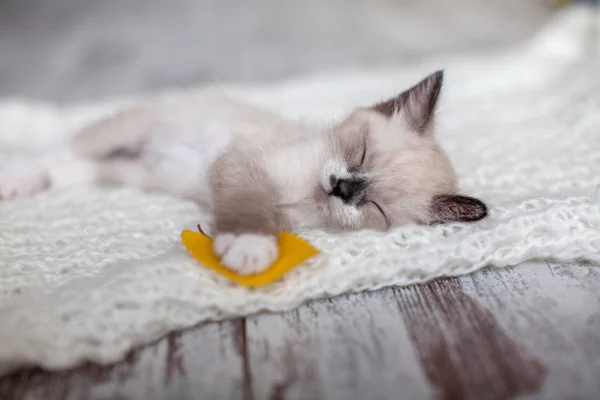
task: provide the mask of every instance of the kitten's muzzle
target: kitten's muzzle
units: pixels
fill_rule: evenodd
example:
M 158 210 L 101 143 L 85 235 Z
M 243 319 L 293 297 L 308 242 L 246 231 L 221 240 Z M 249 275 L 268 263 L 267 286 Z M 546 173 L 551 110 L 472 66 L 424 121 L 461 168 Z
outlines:
M 332 176 L 330 177 L 330 181 L 332 188 L 330 195 L 340 198 L 345 204 L 357 204 L 363 201 L 366 196 L 367 182 L 362 178 L 354 177 L 343 179 L 338 179 Z

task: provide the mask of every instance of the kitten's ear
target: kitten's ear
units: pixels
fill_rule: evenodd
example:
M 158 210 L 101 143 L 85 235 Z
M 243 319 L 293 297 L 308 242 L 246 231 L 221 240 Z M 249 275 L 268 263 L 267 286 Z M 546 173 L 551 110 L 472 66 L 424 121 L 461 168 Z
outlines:
M 430 214 L 432 219 L 432 223 L 459 222 L 471 222 L 479 220 L 483 218 L 487 215 L 487 208 L 485 204 L 479 200 L 472 197 L 457 195 L 440 195 L 435 196 L 430 206 Z
M 401 111 L 409 124 L 415 131 L 421 134 L 426 132 L 431 125 L 442 86 L 444 72 L 441 70 L 430 75 L 409 89 L 397 96 L 375 105 L 372 108 L 384 115 L 390 117 Z

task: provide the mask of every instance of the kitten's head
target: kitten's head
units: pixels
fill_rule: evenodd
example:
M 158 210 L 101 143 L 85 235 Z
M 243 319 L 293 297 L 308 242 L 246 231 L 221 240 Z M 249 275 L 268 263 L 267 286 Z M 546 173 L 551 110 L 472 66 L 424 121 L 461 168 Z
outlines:
M 398 96 L 370 107 L 357 109 L 330 132 L 330 153 L 320 174 L 320 181 L 315 194 L 321 214 L 325 219 L 328 227 L 340 229 L 386 229 L 411 223 L 421 223 L 425 224 L 458 221 L 475 221 L 487 216 L 486 206 L 477 199 L 457 194 L 457 182 L 452 166 L 447 157 L 434 138 L 434 115 L 443 80 L 443 73 L 439 71 L 431 75 Z

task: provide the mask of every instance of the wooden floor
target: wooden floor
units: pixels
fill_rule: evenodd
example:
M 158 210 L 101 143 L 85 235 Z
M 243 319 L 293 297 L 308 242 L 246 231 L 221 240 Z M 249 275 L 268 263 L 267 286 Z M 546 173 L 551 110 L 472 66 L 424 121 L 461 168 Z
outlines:
M 289 313 L 257 316 L 201 326 L 171 335 L 154 344 L 132 351 L 123 362 L 107 367 L 89 365 L 65 372 L 24 371 L 0 378 L 0 400 L 107 399 L 274 399 L 412 400 L 427 399 L 600 399 L 600 267 L 538 263 L 499 270 L 487 269 L 465 277 L 439 280 L 425 285 L 383 290 L 312 302 Z M 0 96 L 15 95 L 62 101 L 74 101 L 216 80 L 254 80 L 328 69 L 358 62 L 365 64 L 405 61 L 431 54 L 513 42 L 534 30 L 548 16 L 547 0 L 459 0 L 442 9 L 442 2 L 431 0 L 352 0 L 352 7 L 340 8 L 350 0 L 310 0 L 310 4 L 264 0 L 249 5 L 243 0 L 111 1 L 75 0 L 24 0 L 0 2 Z M 236 10 L 236 24 L 229 24 L 232 10 Z
M 499 270 L 487 269 L 466 277 L 441 279 L 425 285 L 387 289 L 309 303 L 289 313 L 258 316 L 202 325 L 186 331 L 172 334 L 157 343 L 131 352 L 123 362 L 107 367 L 90 365 L 64 372 L 22 371 L 0 379 L 0 399 L 265 399 L 391 399 L 395 400 L 442 399 L 500 400 L 505 399 L 600 399 L 600 267 L 594 266 L 537 263 Z

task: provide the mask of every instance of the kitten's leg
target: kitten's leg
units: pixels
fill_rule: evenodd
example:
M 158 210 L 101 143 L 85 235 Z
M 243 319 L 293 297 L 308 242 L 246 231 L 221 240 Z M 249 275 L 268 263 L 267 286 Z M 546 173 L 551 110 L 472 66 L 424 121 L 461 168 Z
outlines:
M 108 118 L 99 121 L 86 128 L 72 139 L 71 146 L 73 152 L 82 157 L 94 159 L 112 158 L 113 157 L 136 158 L 142 150 L 145 143 L 154 130 L 157 123 L 151 110 L 139 107 L 126 110 Z
M 60 189 L 82 184 L 100 184 L 112 186 L 132 186 L 146 189 L 159 190 L 168 187 L 154 177 L 151 168 L 139 158 L 130 158 L 119 156 L 111 156 L 97 159 L 78 154 L 68 147 L 60 148 L 38 154 L 13 160 L 0 170 L 0 201 L 11 200 L 30 197 L 40 192 L 52 189 Z
M 78 184 L 105 183 L 143 186 L 142 181 L 146 180 L 147 172 L 138 161 L 145 141 L 150 133 L 153 122 L 149 111 L 141 109 L 132 109 L 93 124 L 62 146 L 13 159 L 0 168 L 0 201 L 28 197 L 52 188 L 63 188 Z
M 277 195 L 268 175 L 253 160 L 241 153 L 235 152 L 227 152 L 215 164 L 212 171 L 212 187 L 215 219 L 214 223 L 215 237 L 213 246 L 216 253 L 221 256 L 222 263 L 241 274 L 248 275 L 257 273 L 267 268 L 278 257 L 277 235 L 283 223 L 276 207 Z
M 78 156 L 66 145 L 42 151 L 30 155 L 15 157 L 9 160 L 0 170 L 0 201 L 10 200 L 29 197 L 47 189 L 66 187 L 77 184 L 94 182 L 95 176 L 95 167 L 94 162 Z
M 177 138 L 173 138 L 171 142 L 163 143 L 163 148 L 157 148 L 160 144 L 153 143 L 152 138 L 156 135 L 161 135 L 162 123 L 157 118 L 158 111 L 154 112 L 148 108 L 139 108 L 129 110 L 115 116 L 108 120 L 99 122 L 73 139 L 72 147 L 76 153 L 95 162 L 95 182 L 102 184 L 131 186 L 179 195 L 185 198 L 188 193 L 173 183 L 178 181 L 173 175 L 177 173 L 184 174 L 188 172 L 180 165 L 177 155 L 170 154 L 165 150 L 164 146 L 168 147 L 177 142 Z M 174 166 L 174 171 L 170 170 Z
M 0 168 L 0 201 L 10 200 L 19 198 L 28 197 L 48 188 L 50 184 L 48 177 L 45 171 L 36 166 L 32 165 L 31 161 L 35 162 L 38 158 L 35 156 L 30 157 L 15 157 L 3 162 L 2 168 Z

